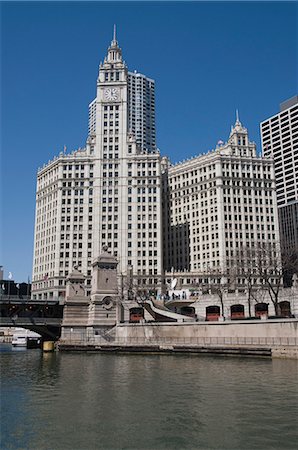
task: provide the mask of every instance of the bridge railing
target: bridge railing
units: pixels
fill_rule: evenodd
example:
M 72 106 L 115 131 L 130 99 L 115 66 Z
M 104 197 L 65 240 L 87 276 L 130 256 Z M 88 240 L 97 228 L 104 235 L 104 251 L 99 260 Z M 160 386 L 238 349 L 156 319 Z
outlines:
M 7 295 L 0 294 L 0 303 L 8 303 L 13 304 L 26 303 L 38 305 L 43 305 L 50 304 L 54 305 L 58 304 L 63 305 L 65 301 L 65 298 L 63 297 L 44 299 L 33 299 L 29 296 L 25 296 Z
M 0 301 L 4 302 L 8 302 L 21 301 L 29 301 L 31 300 L 30 296 L 23 295 L 8 295 L 0 294 Z
M 49 325 L 54 326 L 61 327 L 62 322 L 62 318 L 44 317 L 0 317 L 0 326 L 21 327 L 25 328 L 31 326 L 29 325 L 44 326 Z

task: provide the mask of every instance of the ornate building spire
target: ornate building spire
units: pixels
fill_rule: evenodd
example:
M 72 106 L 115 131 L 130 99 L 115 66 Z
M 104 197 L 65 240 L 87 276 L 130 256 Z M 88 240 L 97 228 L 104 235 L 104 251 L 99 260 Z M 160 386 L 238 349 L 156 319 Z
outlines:
M 105 64 L 106 62 L 111 63 L 115 63 L 122 62 L 122 53 L 120 47 L 118 46 L 118 42 L 116 38 L 116 25 L 114 25 L 113 35 L 113 39 L 108 49 L 108 54 L 106 58 L 105 59 Z
M 113 35 L 113 41 L 112 39 L 111 46 L 114 47 L 118 47 L 118 43 L 116 37 L 116 24 L 114 24 Z
M 249 141 L 248 133 L 247 129 L 243 126 L 241 122 L 240 122 L 238 109 L 236 109 L 236 120 L 235 124 L 231 128 L 231 132 L 228 140 L 228 144 L 232 145 L 233 151 L 236 154 L 244 156 L 251 156 L 256 157 L 256 147 L 254 143 Z
M 239 112 L 237 108 L 236 110 L 236 121 L 235 125 L 241 125 L 241 123 L 239 119 Z
M 235 125 L 231 127 L 231 132 L 230 137 L 235 133 L 246 133 L 247 135 L 247 131 L 246 128 L 243 127 L 241 122 L 240 121 L 239 116 L 239 112 L 237 108 L 236 111 L 236 120 Z

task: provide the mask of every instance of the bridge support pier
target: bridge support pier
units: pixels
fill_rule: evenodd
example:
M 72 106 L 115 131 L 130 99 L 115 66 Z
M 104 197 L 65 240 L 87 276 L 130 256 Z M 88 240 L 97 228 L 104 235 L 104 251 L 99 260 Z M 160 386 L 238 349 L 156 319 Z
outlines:
M 53 352 L 55 349 L 55 342 L 53 341 L 44 341 L 43 344 L 43 352 Z
M 84 280 L 84 276 L 75 268 L 67 279 L 65 304 L 62 324 L 61 343 L 70 343 L 78 345 L 87 345 L 103 338 L 110 341 L 112 338 L 111 330 L 115 327 L 117 321 L 118 291 L 117 266 L 118 262 L 116 258 L 104 248 L 99 257 L 92 263 L 93 269 L 91 291 L 91 298 L 85 297 Z

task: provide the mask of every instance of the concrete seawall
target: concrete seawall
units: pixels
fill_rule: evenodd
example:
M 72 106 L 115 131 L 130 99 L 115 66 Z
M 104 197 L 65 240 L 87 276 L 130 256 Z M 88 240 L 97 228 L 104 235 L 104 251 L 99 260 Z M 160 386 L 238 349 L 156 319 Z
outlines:
M 92 339 L 80 339 L 77 334 L 74 340 L 60 341 L 59 346 L 60 350 L 74 350 L 119 351 L 131 352 L 140 351 L 180 352 L 230 354 L 268 356 L 286 358 L 298 358 L 298 319 L 274 319 L 270 320 L 232 321 L 221 322 L 171 323 L 157 323 L 159 322 L 129 324 L 125 323 L 117 325 L 113 330 L 113 337 L 107 340 L 99 336 Z

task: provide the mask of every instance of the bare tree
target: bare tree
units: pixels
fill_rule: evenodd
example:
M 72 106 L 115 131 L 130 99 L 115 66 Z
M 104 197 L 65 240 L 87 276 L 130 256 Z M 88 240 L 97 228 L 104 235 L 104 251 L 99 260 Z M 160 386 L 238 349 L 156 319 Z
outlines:
M 230 269 L 228 270 L 225 266 L 223 267 L 210 268 L 207 275 L 208 277 L 208 288 L 211 293 L 218 296 L 220 302 L 221 308 L 221 314 L 223 318 L 225 318 L 224 305 L 224 301 L 225 295 L 228 291 L 234 287 L 234 272 Z
M 290 270 L 297 266 L 297 256 L 295 256 L 295 251 L 284 253 L 281 252 L 279 243 L 265 242 L 267 243 L 253 242 L 251 246 L 242 248 L 242 258 L 239 259 L 238 270 L 238 275 L 245 278 L 248 295 L 249 310 L 251 315 L 251 300 L 255 297 L 256 287 L 256 281 L 262 288 L 268 292 L 271 301 L 274 307 L 276 316 L 281 316 L 279 301 L 279 297 L 283 283 L 283 279 L 285 272 Z
M 133 273 L 133 268 L 130 266 L 127 271 L 127 274 L 121 274 L 120 282 L 121 286 L 121 296 L 123 300 L 133 301 L 137 301 L 141 296 L 142 298 L 156 295 L 157 289 L 161 289 L 162 285 L 164 281 L 164 276 L 155 274 L 153 275 L 142 275 Z M 144 284 L 144 280 L 149 279 L 147 278 L 157 279 L 157 284 L 155 285 Z
M 223 276 L 222 278 L 218 279 L 218 283 L 215 284 L 215 283 L 211 285 L 211 293 L 217 295 L 219 298 L 220 303 L 221 307 L 221 314 L 223 318 L 225 318 L 224 307 L 224 298 L 225 292 L 227 292 L 228 287 L 225 276 L 224 278 Z
M 257 285 L 257 272 L 254 261 L 255 253 L 254 247 L 249 247 L 243 246 L 238 250 L 237 255 L 237 262 L 235 265 L 235 274 L 239 283 L 240 280 L 244 280 L 245 290 L 246 288 L 248 307 L 249 317 L 252 317 L 252 301 L 259 301 L 259 295 L 261 290 L 264 291 L 263 285 Z
M 298 243 L 292 246 L 290 242 L 289 245 L 287 245 L 281 246 L 281 251 L 282 263 L 284 270 L 284 277 L 283 279 L 285 287 L 290 287 L 292 286 L 293 278 L 294 274 L 298 275 Z

